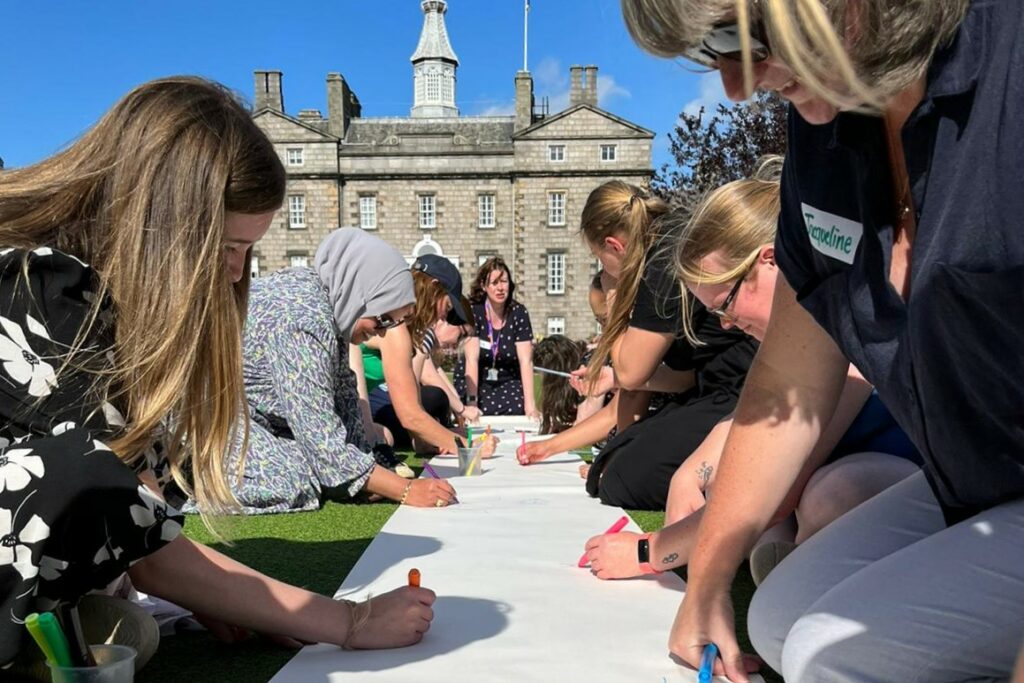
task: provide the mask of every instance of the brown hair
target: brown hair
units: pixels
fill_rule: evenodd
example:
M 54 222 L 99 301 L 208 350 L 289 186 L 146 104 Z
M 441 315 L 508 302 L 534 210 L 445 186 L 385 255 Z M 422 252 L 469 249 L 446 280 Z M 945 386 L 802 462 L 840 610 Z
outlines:
M 249 273 L 233 287 L 228 283 L 223 254 L 225 211 L 256 214 L 279 209 L 285 193 L 285 173 L 274 149 L 233 94 L 222 86 L 199 78 L 175 77 L 145 83 L 131 91 L 69 148 L 32 166 L 0 174 L 0 244 L 29 249 L 49 245 L 85 260 L 96 270 L 99 285 L 93 309 L 61 369 L 69 368 L 84 352 L 85 341 L 96 328 L 100 306 L 108 296 L 117 318 L 111 347 L 115 366 L 94 374 L 97 394 L 119 408 L 127 422 L 109 444 L 122 460 L 132 464 L 151 446 L 162 428 L 172 473 L 179 486 L 189 490 L 181 465 L 191 457 L 195 496 L 204 512 L 222 510 L 235 504 L 225 473 L 226 454 L 238 436 L 238 419 L 246 415 L 242 371 L 241 331 L 246 305 Z M 246 442 L 248 421 L 244 421 L 241 442 Z
M 541 427 L 541 434 L 558 433 L 571 427 L 575 423 L 577 406 L 579 402 L 578 395 L 569 383 L 568 379 L 553 375 L 544 375 L 542 380 L 541 405 L 542 422 Z M 537 343 L 534 352 L 534 362 L 541 367 L 564 372 L 569 372 L 578 368 L 585 352 L 586 346 L 583 342 L 574 341 L 563 335 L 548 335 Z
M 763 20 L 770 46 L 808 88 L 838 106 L 850 106 L 850 94 L 876 110 L 883 107 L 885 101 L 924 75 L 936 50 L 952 40 L 967 11 L 970 0 L 929 0 L 920 3 L 903 0 L 758 0 L 753 17 L 749 0 L 620 0 L 626 24 L 635 42 L 651 53 L 672 58 L 697 45 L 714 25 L 732 16 L 738 21 L 748 94 L 752 89 L 752 67 L 748 26 L 756 19 Z M 833 84 L 838 76 L 843 93 Z M 849 32 L 856 32 L 856 40 L 848 39 Z
M 414 348 L 420 348 L 426 331 L 438 320 L 437 309 L 439 302 L 448 297 L 448 293 L 440 282 L 424 272 L 413 269 L 412 274 L 416 299 L 413 313 L 407 324 Z M 465 296 L 459 297 L 468 318 L 464 324 L 472 327 L 474 323 L 472 308 Z
M 486 298 L 486 293 L 485 289 L 490 277 L 491 273 L 499 269 L 504 271 L 508 278 L 509 282 L 509 290 L 507 304 L 510 305 L 515 301 L 514 297 L 515 285 L 511 272 L 506 263 L 501 257 L 496 256 L 487 259 L 480 267 L 472 285 L 469 300 L 475 304 L 481 304 L 485 302 Z
M 663 200 L 649 195 L 645 190 L 618 180 L 612 180 L 601 185 L 590 193 L 582 213 L 580 232 L 590 244 L 601 245 L 606 237 L 623 237 L 627 244 L 615 298 L 608 314 L 609 319 L 588 367 L 588 380 L 593 382 L 609 357 L 614 342 L 625 332 L 646 264 L 647 253 L 655 242 L 656 234 L 653 223 L 669 211 L 669 207 Z
M 689 221 L 677 234 L 674 249 L 674 260 L 677 277 L 686 284 L 720 284 L 733 281 L 746 271 L 758 257 L 761 248 L 774 242 L 778 217 L 780 211 L 779 180 L 783 159 L 777 156 L 761 158 L 753 177 L 728 183 L 711 192 L 698 206 Z M 723 273 L 710 275 L 703 270 L 700 263 L 705 257 L 716 252 L 721 253 L 728 268 Z M 689 306 L 684 306 L 684 333 L 691 343 L 700 344 L 695 335 Z

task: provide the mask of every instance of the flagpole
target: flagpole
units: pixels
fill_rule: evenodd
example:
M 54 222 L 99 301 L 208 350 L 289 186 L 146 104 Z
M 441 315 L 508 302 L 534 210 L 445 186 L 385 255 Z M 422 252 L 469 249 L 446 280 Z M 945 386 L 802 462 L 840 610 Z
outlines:
M 527 59 L 528 29 L 528 16 L 530 8 L 530 0 L 524 0 L 524 33 L 523 56 L 523 72 L 528 71 Z

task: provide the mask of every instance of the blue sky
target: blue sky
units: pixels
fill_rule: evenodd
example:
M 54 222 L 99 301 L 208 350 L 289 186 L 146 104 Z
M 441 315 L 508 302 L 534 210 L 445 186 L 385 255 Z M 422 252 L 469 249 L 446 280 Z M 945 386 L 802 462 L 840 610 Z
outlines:
M 58 0 L 46 2 L 5 2 L 0 73 L 0 154 L 9 169 L 38 161 L 72 141 L 133 85 L 157 77 L 182 73 L 199 74 L 225 83 L 251 99 L 255 69 L 283 70 L 285 109 L 293 115 L 303 108 L 326 110 L 325 77 L 329 71 L 341 72 L 362 102 L 364 116 L 407 116 L 412 100 L 411 57 L 423 23 L 419 0 L 329 0 L 319 3 L 207 0 L 104 0 L 100 1 Z M 722 99 L 715 74 L 692 74 L 677 63 L 648 56 L 632 43 L 622 21 L 618 0 L 532 0 L 529 29 L 529 67 L 534 76 L 536 97 L 549 96 L 553 112 L 567 103 L 570 64 L 596 64 L 599 68 L 599 105 L 655 132 L 654 166 L 668 160 L 666 137 L 680 111 Z M 514 74 L 523 62 L 523 0 L 449 0 L 446 22 L 453 47 L 459 58 L 457 102 L 463 115 L 512 112 Z

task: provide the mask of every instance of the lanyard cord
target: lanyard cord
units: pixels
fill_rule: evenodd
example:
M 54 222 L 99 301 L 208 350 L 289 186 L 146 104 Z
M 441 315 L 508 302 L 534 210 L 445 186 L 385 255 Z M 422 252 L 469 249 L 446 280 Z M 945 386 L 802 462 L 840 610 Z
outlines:
M 501 335 L 508 323 L 506 310 L 506 319 L 503 324 L 501 329 L 497 329 L 497 337 L 494 336 L 495 329 L 492 324 L 493 309 L 488 301 L 485 301 L 485 316 L 487 320 L 488 330 L 488 337 L 491 344 L 491 351 L 492 357 L 491 368 L 494 369 L 498 352 L 498 345 L 500 342 Z

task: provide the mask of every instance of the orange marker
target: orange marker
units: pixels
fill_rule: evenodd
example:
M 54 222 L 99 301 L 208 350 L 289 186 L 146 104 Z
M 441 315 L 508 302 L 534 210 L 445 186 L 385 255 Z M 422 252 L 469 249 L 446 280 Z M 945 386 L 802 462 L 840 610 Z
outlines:
M 491 436 L 491 425 L 487 424 L 485 438 L 489 439 Z
M 420 587 L 421 575 L 419 569 L 414 568 L 409 571 L 408 576 L 408 585 L 412 587 Z

